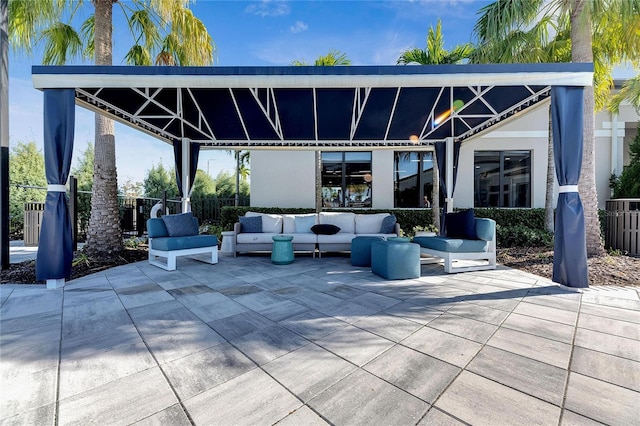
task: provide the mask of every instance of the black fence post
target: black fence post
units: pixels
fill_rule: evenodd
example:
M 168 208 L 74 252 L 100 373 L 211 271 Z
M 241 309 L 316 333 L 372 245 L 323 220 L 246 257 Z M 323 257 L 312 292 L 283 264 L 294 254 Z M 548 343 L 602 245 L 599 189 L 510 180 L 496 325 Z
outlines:
M 165 190 L 163 191 L 162 200 L 162 215 L 168 213 L 167 210 L 167 191 Z
M 146 227 L 144 209 L 144 200 L 140 198 L 136 198 L 136 224 L 137 236 L 140 237 L 144 234 L 145 228 Z
M 69 201 L 69 205 L 70 215 L 72 223 L 72 237 L 73 251 L 77 251 L 78 245 L 78 199 L 77 184 L 77 180 L 74 176 L 70 176 L 69 181 L 70 192 Z

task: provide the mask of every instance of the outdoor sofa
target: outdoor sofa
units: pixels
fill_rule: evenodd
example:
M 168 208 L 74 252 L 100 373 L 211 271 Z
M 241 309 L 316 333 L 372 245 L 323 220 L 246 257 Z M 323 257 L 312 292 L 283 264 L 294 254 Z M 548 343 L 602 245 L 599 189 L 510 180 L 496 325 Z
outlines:
M 234 224 L 235 244 L 235 253 L 262 252 L 271 252 L 273 244 L 272 236 L 277 235 L 293 235 L 292 245 L 295 252 L 311 252 L 315 257 L 315 253 L 350 251 L 351 247 L 351 241 L 358 236 L 379 236 L 385 238 L 400 236 L 400 225 L 395 221 L 395 216 L 388 213 L 366 214 L 357 214 L 350 212 L 326 212 L 303 214 L 269 214 L 253 212 L 248 212 Z
M 216 235 L 199 235 L 199 222 L 190 212 L 176 215 L 165 215 L 160 218 L 150 218 L 147 222 L 147 230 L 149 239 L 148 260 L 150 264 L 169 271 L 175 270 L 177 257 L 194 255 L 206 253 L 210 255 L 205 262 L 213 264 L 218 263 L 218 243 Z M 166 258 L 166 263 L 158 260 L 160 258 Z
M 463 212 L 447 214 L 445 222 L 447 231 L 447 236 L 415 237 L 412 241 L 420 245 L 420 252 L 423 257 L 422 264 L 443 259 L 445 272 L 449 273 L 496 269 L 496 223 L 493 219 L 475 218 L 473 210 L 469 209 Z M 467 260 L 482 261 L 484 262 L 462 262 Z

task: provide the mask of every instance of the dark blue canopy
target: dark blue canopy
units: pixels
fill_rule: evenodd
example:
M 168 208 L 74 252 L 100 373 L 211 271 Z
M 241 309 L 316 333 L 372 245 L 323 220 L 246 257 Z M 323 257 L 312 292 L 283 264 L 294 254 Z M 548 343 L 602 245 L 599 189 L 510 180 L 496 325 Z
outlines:
M 68 209 L 66 192 L 64 186 L 69 175 L 72 158 L 75 118 L 75 91 L 71 89 L 46 89 L 44 93 L 44 146 L 46 177 L 49 186 L 45 203 L 45 208 L 41 226 L 36 265 L 36 275 L 38 280 L 49 280 L 66 279 L 70 278 L 73 253 L 72 229 Z
M 557 205 L 554 247 L 553 281 L 572 287 L 588 287 L 588 277 L 586 243 L 584 215 L 583 208 L 577 187 L 581 170 L 583 147 L 583 87 L 552 87 L 552 121 L 553 141 L 556 175 L 560 187 Z

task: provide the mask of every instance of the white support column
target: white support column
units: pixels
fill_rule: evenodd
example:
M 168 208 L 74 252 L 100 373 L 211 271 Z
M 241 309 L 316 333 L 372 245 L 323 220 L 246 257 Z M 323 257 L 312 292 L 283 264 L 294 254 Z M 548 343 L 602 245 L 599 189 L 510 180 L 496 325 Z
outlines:
M 453 168 L 454 144 L 452 136 L 451 137 L 446 138 L 446 174 L 445 179 L 447 190 L 447 196 L 445 200 L 446 206 L 446 212 L 453 212 Z
M 621 174 L 622 170 L 619 166 L 619 149 L 618 147 L 619 143 L 617 127 L 618 121 L 618 116 L 615 112 L 611 112 L 611 173 L 617 176 Z
M 46 282 L 46 288 L 49 289 L 60 289 L 64 287 L 65 285 L 65 279 L 63 278 L 61 279 L 47 279 Z
M 182 212 L 185 213 L 191 211 L 190 200 L 191 187 L 190 176 L 190 166 L 191 162 L 190 153 L 191 152 L 190 147 L 191 141 L 187 138 L 182 138 L 182 172 L 181 176 L 183 192 L 182 203 Z

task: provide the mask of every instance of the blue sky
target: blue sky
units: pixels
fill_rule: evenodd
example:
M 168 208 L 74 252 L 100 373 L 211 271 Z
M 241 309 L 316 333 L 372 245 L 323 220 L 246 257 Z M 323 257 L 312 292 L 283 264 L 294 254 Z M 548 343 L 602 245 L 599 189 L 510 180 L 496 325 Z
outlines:
M 335 49 L 345 53 L 354 65 L 393 65 L 403 50 L 415 47 L 424 48 L 428 28 L 441 19 L 446 48 L 472 41 L 472 30 L 477 18 L 477 11 L 489 2 L 480 0 L 314 1 L 295 0 L 287 1 L 222 1 L 198 0 L 192 7 L 194 12 L 205 24 L 217 47 L 216 66 L 259 66 L 288 65 L 294 60 L 303 60 L 312 63 L 317 57 Z M 31 58 L 20 53 L 10 52 L 9 84 L 10 146 L 20 141 L 35 141 L 42 147 L 42 93 L 32 88 L 30 67 L 41 63 L 41 53 L 37 51 Z M 172 148 L 167 144 L 122 125 L 116 124 L 116 150 L 119 185 L 128 180 L 141 182 L 149 169 L 160 162 L 169 167 L 173 164 Z M 76 107 L 75 156 L 85 149 L 88 143 L 93 143 L 94 115 L 83 108 Z M 215 176 L 221 170 L 233 171 L 234 162 L 227 153 L 219 151 L 201 151 L 199 168 Z M 117 3 L 114 7 L 114 65 L 121 65 L 130 41 L 122 23 L 121 12 Z

